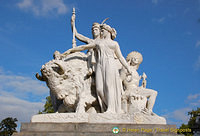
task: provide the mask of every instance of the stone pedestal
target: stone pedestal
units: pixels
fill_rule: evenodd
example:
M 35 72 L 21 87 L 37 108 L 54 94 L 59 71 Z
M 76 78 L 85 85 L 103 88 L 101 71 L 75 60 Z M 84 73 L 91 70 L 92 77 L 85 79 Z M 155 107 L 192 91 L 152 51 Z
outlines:
M 173 125 L 145 124 L 115 124 L 103 123 L 99 124 L 91 123 L 22 123 L 20 133 L 14 133 L 13 136 L 115 136 L 116 135 L 121 136 L 178 136 L 175 131 L 176 131 L 176 127 L 177 126 Z M 113 128 L 114 128 L 117 127 L 115 131 L 118 127 L 119 131 L 117 134 L 113 133 Z
M 36 123 L 44 122 L 49 123 L 47 122 L 60 123 L 112 123 L 117 124 L 115 123 L 122 124 L 128 124 L 126 123 L 135 124 L 166 124 L 166 119 L 155 114 L 154 116 L 153 116 L 139 112 L 136 112 L 132 114 L 121 114 L 103 113 L 96 113 L 92 114 L 84 113 L 60 113 L 42 114 L 34 115 L 31 120 L 31 122 Z

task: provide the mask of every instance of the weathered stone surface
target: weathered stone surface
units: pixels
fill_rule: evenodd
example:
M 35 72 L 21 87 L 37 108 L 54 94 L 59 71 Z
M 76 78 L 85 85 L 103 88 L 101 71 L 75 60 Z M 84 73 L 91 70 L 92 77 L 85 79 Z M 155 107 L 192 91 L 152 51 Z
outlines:
M 133 134 L 129 133 L 121 134 L 105 133 L 35 133 L 31 132 L 33 133 L 25 133 L 15 134 L 12 136 L 183 136 L 185 135 L 169 134 Z
M 109 25 L 105 24 L 106 18 L 101 24 L 97 23 L 94 23 L 92 29 L 93 39 L 88 38 L 78 33 L 75 26 L 75 8 L 71 20 L 73 35 L 73 48 L 69 49 L 62 54 L 58 51 L 55 51 L 54 55 L 54 59 L 42 66 L 41 70 L 41 75 L 35 74 L 38 80 L 45 81 L 50 90 L 50 94 L 55 113 L 56 114 L 42 115 L 36 115 L 32 117 L 32 122 L 73 122 L 78 123 L 82 122 L 93 123 L 124 123 L 147 124 L 166 124 L 166 120 L 162 117 L 156 115 L 153 111 L 154 104 L 157 96 L 157 91 L 146 88 L 147 84 L 146 78 L 148 78 L 144 72 L 141 77 L 137 71 L 143 60 L 142 54 L 136 51 L 132 51 L 125 59 L 122 54 L 118 42 L 113 40 L 115 39 L 117 34 L 116 30 Z M 75 38 L 87 44 L 76 46 Z M 79 51 L 88 50 L 87 54 Z M 142 78 L 143 79 L 141 87 L 139 84 Z M 62 113 L 69 113 L 67 114 L 60 114 Z
M 179 136 L 173 131 L 177 129 L 175 125 L 171 125 L 147 124 L 109 124 L 101 123 L 103 124 L 83 123 L 22 123 L 21 130 L 21 131 L 22 132 L 13 134 L 15 136 L 66 136 L 111 136 L 115 135 L 126 136 Z M 119 127 L 119 132 L 118 134 L 114 134 L 111 130 L 115 127 Z
M 78 113 L 60 113 L 42 114 L 34 115 L 31 120 L 31 122 L 45 122 L 70 123 L 70 122 L 73 123 L 121 123 L 125 124 L 129 123 L 142 124 L 166 124 L 166 122 L 165 118 L 157 116 L 156 113 L 154 116 L 150 116 L 147 114 L 139 112 L 135 112 L 137 113 L 129 114 L 121 114 L 103 113 L 89 113 L 91 114 L 85 113 L 80 114 Z

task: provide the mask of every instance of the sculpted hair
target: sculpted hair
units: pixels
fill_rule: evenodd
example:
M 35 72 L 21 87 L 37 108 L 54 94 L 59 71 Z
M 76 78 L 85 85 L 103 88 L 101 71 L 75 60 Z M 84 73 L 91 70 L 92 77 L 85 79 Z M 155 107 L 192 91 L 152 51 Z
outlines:
M 113 41 L 116 37 L 117 33 L 115 29 L 110 27 L 110 26 L 106 24 L 102 24 L 101 27 L 101 29 L 104 29 L 108 31 L 109 33 L 110 31 L 111 36 L 111 38 Z
M 100 24 L 96 22 L 94 24 L 93 22 L 92 29 L 97 28 L 101 29 L 100 28 Z
M 143 60 L 143 58 L 142 54 L 136 51 L 133 51 L 127 55 L 126 60 L 128 62 L 133 58 L 137 56 L 139 60 L 139 63 L 137 64 L 141 64 Z

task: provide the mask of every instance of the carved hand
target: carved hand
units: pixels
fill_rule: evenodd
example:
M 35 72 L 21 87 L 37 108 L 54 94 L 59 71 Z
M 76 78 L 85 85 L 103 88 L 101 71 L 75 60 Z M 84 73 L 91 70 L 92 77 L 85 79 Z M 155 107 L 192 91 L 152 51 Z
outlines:
M 68 50 L 62 54 L 60 55 L 63 57 L 69 55 L 71 52 L 72 54 L 71 49 Z
M 127 72 L 129 73 L 126 74 L 127 78 L 125 79 L 129 82 L 133 81 L 132 80 L 132 76 L 133 78 L 132 73 Z
M 127 75 L 132 75 L 132 74 L 129 67 L 127 67 Z
M 61 54 L 60 53 L 60 57 L 61 59 L 65 57 L 67 55 Z
M 75 16 L 76 17 L 74 13 L 71 18 L 71 21 L 74 25 L 75 20 Z
M 57 60 L 62 59 L 60 57 L 61 55 L 59 51 L 55 51 L 53 55 L 54 59 Z

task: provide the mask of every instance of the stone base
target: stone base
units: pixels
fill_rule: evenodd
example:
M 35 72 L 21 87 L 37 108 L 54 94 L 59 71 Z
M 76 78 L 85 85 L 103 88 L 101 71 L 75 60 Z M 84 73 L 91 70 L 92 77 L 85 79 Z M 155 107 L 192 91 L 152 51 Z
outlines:
M 20 133 L 14 133 L 13 136 L 112 136 L 116 135 L 121 136 L 178 136 L 175 131 L 177 126 L 173 125 L 169 125 L 149 124 L 107 124 L 100 123 L 96 124 L 92 123 L 22 123 Z M 112 130 L 113 130 L 114 126 L 119 128 L 119 132 L 118 134 L 114 134 Z
M 43 122 L 66 123 L 123 123 L 128 124 L 126 123 L 139 124 L 166 124 L 166 122 L 165 118 L 159 116 L 155 114 L 156 115 L 149 115 L 139 112 L 137 112 L 133 114 L 120 114 L 102 113 L 95 113 L 91 114 L 85 113 L 80 114 L 78 113 L 58 113 L 46 114 L 42 114 L 34 115 L 31 120 L 31 122 Z

